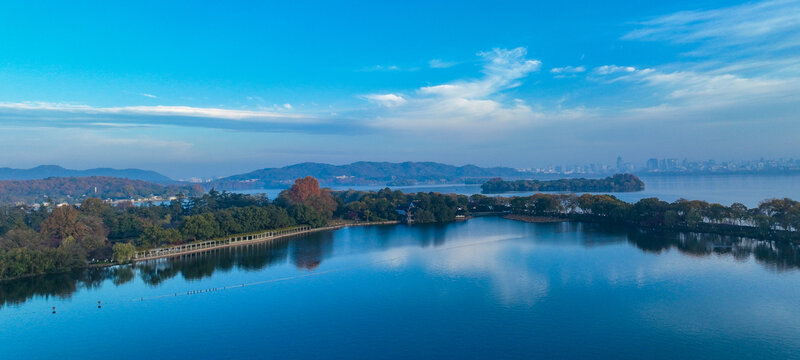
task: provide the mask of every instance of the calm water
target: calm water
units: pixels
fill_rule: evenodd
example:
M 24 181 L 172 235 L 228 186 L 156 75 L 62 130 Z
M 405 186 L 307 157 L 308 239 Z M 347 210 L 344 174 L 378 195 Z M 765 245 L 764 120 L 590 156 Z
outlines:
M 613 195 L 624 201 L 635 202 L 643 198 L 654 197 L 670 202 L 683 198 L 691 200 L 701 200 L 723 204 L 727 206 L 735 202 L 739 202 L 749 207 L 756 207 L 760 201 L 771 198 L 779 198 L 788 197 L 794 199 L 800 199 L 800 174 L 792 175 L 726 175 L 704 176 L 674 176 L 640 177 L 646 184 L 644 191 L 631 193 L 613 193 Z M 436 192 L 469 195 L 481 193 L 480 185 L 430 185 L 395 187 L 391 188 L 407 192 Z M 281 190 L 277 189 L 245 191 L 249 193 L 265 193 L 273 200 Z M 351 187 L 356 190 L 376 190 L 384 187 L 374 186 Z M 519 192 L 521 193 L 493 194 L 492 196 L 530 195 L 534 192 Z M 350 187 L 335 187 L 334 190 L 346 190 Z
M 133 267 L 118 267 L 0 283 L 0 359 L 92 358 L 489 358 L 674 358 L 763 359 L 800 358 L 800 250 L 793 246 L 711 236 L 646 234 L 574 223 L 530 224 L 495 218 L 480 218 L 452 224 L 351 228 L 309 235 L 275 243 L 228 249 L 176 259 L 153 261 Z M 188 290 L 219 289 L 187 295 Z

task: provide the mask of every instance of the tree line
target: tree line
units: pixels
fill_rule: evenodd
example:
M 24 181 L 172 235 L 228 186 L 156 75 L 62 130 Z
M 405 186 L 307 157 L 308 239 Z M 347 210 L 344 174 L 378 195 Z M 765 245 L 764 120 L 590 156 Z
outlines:
M 87 198 L 78 206 L 44 207 L 34 209 L 24 206 L 0 207 L 0 279 L 55 272 L 84 267 L 93 262 L 126 262 L 139 250 L 212 239 L 231 235 L 304 225 L 322 227 L 332 220 L 366 221 L 405 220 L 412 216 L 416 223 L 448 222 L 471 213 L 512 213 L 522 215 L 556 217 L 582 221 L 601 222 L 663 230 L 707 232 L 767 239 L 784 239 L 797 240 L 800 227 L 800 205 L 791 199 L 775 199 L 762 202 L 758 207 L 750 209 L 741 204 L 726 206 L 698 201 L 679 200 L 670 204 L 654 198 L 641 200 L 633 205 L 609 195 L 540 194 L 524 197 L 490 197 L 478 194 L 472 196 L 432 193 L 409 194 L 387 188 L 379 191 L 331 191 L 320 188 L 316 178 L 297 179 L 293 186 L 272 200 L 263 195 L 249 195 L 212 190 L 200 196 L 180 197 L 174 201 L 136 206 L 129 204 L 112 205 L 95 198 Z
M 398 191 L 383 190 L 379 192 L 334 192 L 320 188 L 316 179 L 308 177 L 297 180 L 293 186 L 272 200 L 263 195 L 249 195 L 212 190 L 200 196 L 178 198 L 169 202 L 137 206 L 127 203 L 112 205 L 96 198 L 87 198 L 78 206 L 42 207 L 35 209 L 26 206 L 0 207 L 0 279 L 17 277 L 35 274 L 59 272 L 82 267 L 95 262 L 126 262 L 139 250 L 207 240 L 231 235 L 306 225 L 313 227 L 324 227 L 332 218 L 364 221 L 387 220 L 399 220 L 403 217 L 395 210 L 417 202 L 420 222 L 451 221 L 455 218 L 455 208 L 459 197 L 439 194 L 406 195 Z M 466 197 L 462 196 L 459 203 L 466 204 Z
M 749 208 L 740 203 L 735 203 L 729 206 L 702 201 L 680 199 L 671 203 L 654 198 L 646 198 L 634 203 L 628 203 L 609 195 L 543 194 L 539 193 L 525 197 L 515 197 L 508 199 L 508 207 L 513 214 L 523 215 L 556 217 L 584 221 L 603 222 L 651 229 L 701 232 L 750 237 L 764 239 L 789 240 L 800 241 L 800 203 L 789 198 L 763 200 L 757 207 Z
M 545 181 L 541 180 L 525 180 L 505 181 L 500 178 L 494 178 L 485 183 L 481 186 L 482 193 L 491 194 L 495 194 L 518 191 L 549 191 L 592 192 L 632 192 L 644 190 L 645 183 L 635 175 L 631 174 L 617 174 L 612 176 L 600 179 L 587 179 L 583 178 L 550 180 Z

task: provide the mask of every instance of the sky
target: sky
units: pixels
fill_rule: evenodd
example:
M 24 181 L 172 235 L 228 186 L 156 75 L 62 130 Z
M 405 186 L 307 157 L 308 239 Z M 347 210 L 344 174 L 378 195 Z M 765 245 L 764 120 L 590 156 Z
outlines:
M 27 168 L 46 163 L 81 169 L 103 167 L 152 169 L 174 178 L 221 176 L 308 161 L 341 164 L 357 161 L 435 161 L 458 165 L 530 167 L 614 162 L 617 156 L 639 164 L 651 157 L 725 160 L 800 157 L 800 0 L 745 2 L 675 0 L 667 2 L 597 1 L 378 2 L 312 1 L 140 1 L 115 4 L 106 1 L 0 2 L 0 166 Z

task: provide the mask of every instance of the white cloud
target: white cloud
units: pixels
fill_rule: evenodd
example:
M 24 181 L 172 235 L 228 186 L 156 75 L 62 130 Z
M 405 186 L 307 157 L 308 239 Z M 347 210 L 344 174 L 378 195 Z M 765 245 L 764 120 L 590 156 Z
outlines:
M 147 93 L 142 93 L 141 95 L 145 97 L 152 98 L 157 98 L 157 96 Z
M 292 110 L 293 108 L 291 104 L 287 103 L 285 103 L 284 105 L 283 103 L 283 108 L 288 110 Z
M 457 64 L 458 63 L 452 62 L 447 62 L 440 59 L 433 59 L 429 61 L 429 66 L 432 68 L 448 68 L 453 66 Z
M 627 66 L 607 65 L 596 67 L 592 72 L 598 75 L 606 75 L 620 73 L 630 73 L 636 71 L 636 67 Z
M 640 81 L 645 85 L 657 89 L 662 92 L 662 101 L 660 109 L 679 110 L 685 113 L 696 111 L 707 111 L 720 108 L 740 108 L 745 107 L 752 111 L 769 107 L 777 111 L 782 104 L 792 107 L 800 100 L 800 82 L 796 79 L 779 79 L 761 76 L 757 77 L 746 77 L 734 74 L 716 74 L 692 71 L 683 71 L 669 72 L 651 71 L 640 73 L 626 80 L 635 81 Z
M 400 95 L 389 93 L 387 94 L 372 94 L 363 96 L 367 99 L 387 107 L 393 107 L 405 104 L 408 101 Z
M 400 71 L 402 70 L 399 66 L 395 65 L 377 65 L 373 66 L 361 69 L 361 71 L 370 72 L 392 71 Z
M 564 67 L 559 67 L 553 68 L 549 71 L 554 74 L 570 74 L 581 73 L 586 71 L 586 68 L 583 66 L 579 66 L 575 67 L 571 66 L 566 66 Z
M 484 136 L 489 132 L 504 131 L 517 126 L 534 122 L 540 117 L 522 100 L 505 101 L 502 92 L 519 86 L 524 78 L 541 67 L 541 61 L 525 59 L 527 52 L 524 47 L 512 49 L 493 49 L 492 51 L 477 53 L 484 61 L 481 78 L 455 81 L 448 83 L 418 88 L 413 96 L 403 97 L 393 94 L 373 95 L 367 98 L 375 102 L 402 106 L 386 106 L 387 110 L 378 113 L 374 126 L 399 130 L 422 131 L 432 129 L 446 129 L 452 132 Z
M 698 47 L 686 55 L 737 58 L 744 56 L 757 58 L 774 57 L 776 52 L 800 49 L 800 0 L 778 0 L 776 1 L 764 1 L 710 10 L 683 11 L 659 17 L 640 23 L 638 28 L 626 34 L 622 39 L 652 41 L 663 41 L 681 44 L 694 44 Z
M 716 39 L 727 45 L 738 44 L 757 41 L 765 36 L 774 34 L 795 33 L 800 30 L 800 1 L 794 0 L 779 0 L 775 1 L 765 1 L 711 10 L 691 11 L 683 11 L 663 16 L 641 23 L 641 27 L 625 35 L 624 39 L 636 39 L 668 41 L 679 43 L 688 43 Z M 777 39 L 779 41 L 791 39 Z
M 628 108 L 628 112 L 648 118 L 662 118 L 671 117 L 677 120 L 691 118 L 709 122 L 728 120 L 743 120 L 767 122 L 779 119 L 796 118 L 797 104 L 800 99 L 800 58 L 797 54 L 800 44 L 800 0 L 780 0 L 759 2 L 708 10 L 683 11 L 658 17 L 638 24 L 637 28 L 622 37 L 628 40 L 659 41 L 694 46 L 686 55 L 693 56 L 692 60 L 659 65 L 651 69 L 638 69 L 610 65 L 595 69 L 596 75 L 621 74 L 612 81 L 631 82 L 633 91 L 654 97 L 654 104 Z
M 516 87 L 520 85 L 519 79 L 526 77 L 530 73 L 536 71 L 541 67 L 541 61 L 525 59 L 526 49 L 521 47 L 512 50 L 500 49 L 495 49 L 489 52 L 478 53 L 486 62 L 482 72 L 486 75 L 481 79 L 460 81 L 444 84 L 419 88 L 419 93 L 425 95 L 434 95 L 449 98 L 480 98 L 495 94 L 501 91 Z
M 195 117 L 243 121 L 273 121 L 271 122 L 309 120 L 309 117 L 305 115 L 270 112 L 266 111 L 240 110 L 217 108 L 209 108 L 182 106 L 134 106 L 112 107 L 95 107 L 87 105 L 75 104 L 40 102 L 19 102 L 15 103 L 5 102 L 0 102 L 0 109 L 31 111 L 32 110 L 47 111 L 69 113 L 98 114 L 133 115 L 162 116 Z

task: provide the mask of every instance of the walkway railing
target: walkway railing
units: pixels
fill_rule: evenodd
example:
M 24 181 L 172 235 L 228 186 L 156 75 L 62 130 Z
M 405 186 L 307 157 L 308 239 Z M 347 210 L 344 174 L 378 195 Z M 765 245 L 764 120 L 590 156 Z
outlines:
M 137 252 L 132 260 L 136 261 L 145 260 L 170 256 L 199 251 L 201 250 L 229 246 L 242 243 L 266 241 L 275 238 L 296 234 L 308 232 L 313 229 L 309 226 L 300 226 L 289 229 L 271 230 L 254 234 L 242 235 L 237 235 L 216 240 L 184 244 L 170 247 L 151 249 Z
M 191 243 L 162 248 L 151 249 L 137 252 L 132 259 L 134 261 L 141 261 L 192 253 L 218 248 L 239 245 L 239 244 L 260 242 L 292 235 L 312 232 L 338 229 L 349 226 L 385 225 L 398 223 L 398 221 L 374 221 L 372 222 L 344 223 L 318 228 L 314 228 L 304 225 L 286 229 L 271 230 L 252 234 L 230 236 L 222 239 Z

